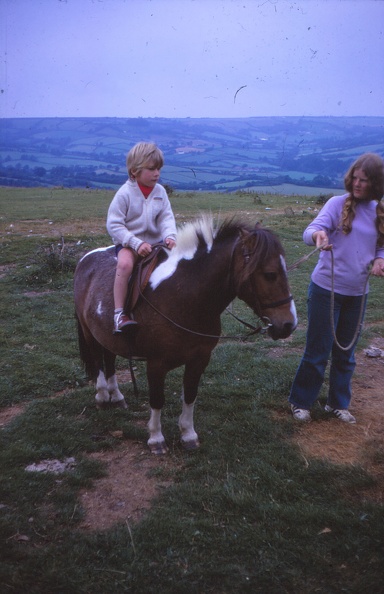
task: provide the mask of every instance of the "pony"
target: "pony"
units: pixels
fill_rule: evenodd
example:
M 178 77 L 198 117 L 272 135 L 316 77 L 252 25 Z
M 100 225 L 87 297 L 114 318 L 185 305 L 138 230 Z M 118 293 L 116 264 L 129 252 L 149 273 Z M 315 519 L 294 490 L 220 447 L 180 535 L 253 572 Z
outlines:
M 194 427 L 194 408 L 200 379 L 220 338 L 221 328 L 221 314 L 236 297 L 244 301 L 267 326 L 268 335 L 274 340 L 288 338 L 297 326 L 296 308 L 289 287 L 283 248 L 279 239 L 273 232 L 259 225 L 253 226 L 234 218 L 215 223 L 212 216 L 202 216 L 178 229 L 177 246 L 171 252 L 164 247 L 164 258 L 151 273 L 146 286 L 141 292 L 132 313 L 137 323 L 133 332 L 113 334 L 113 286 L 117 259 L 114 246 L 93 250 L 82 257 L 76 268 L 74 278 L 74 297 L 80 355 L 88 377 L 96 382 L 96 406 L 100 408 L 111 404 L 127 408 L 126 401 L 118 386 L 115 370 L 115 356 L 146 361 L 150 410 L 148 447 L 153 454 L 163 454 L 168 450 L 161 427 L 161 413 L 165 400 L 164 388 L 166 375 L 171 370 L 184 365 L 182 392 L 182 409 L 179 421 L 182 445 L 187 449 L 199 448 L 199 439 Z

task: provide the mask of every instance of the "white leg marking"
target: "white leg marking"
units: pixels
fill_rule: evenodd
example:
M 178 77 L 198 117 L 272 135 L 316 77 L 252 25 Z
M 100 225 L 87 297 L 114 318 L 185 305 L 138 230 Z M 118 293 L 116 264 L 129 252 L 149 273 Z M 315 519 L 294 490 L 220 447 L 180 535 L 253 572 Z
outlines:
M 104 403 L 108 403 L 110 400 L 110 396 L 106 380 L 105 375 L 102 371 L 99 371 L 99 373 L 96 384 L 96 389 L 97 391 L 95 399 L 96 399 L 96 403 L 102 404 Z
M 165 441 L 164 437 L 161 430 L 161 409 L 151 409 L 151 414 L 150 419 L 148 423 L 148 428 L 150 436 L 147 442 L 149 446 L 152 445 L 164 443 Z
M 181 441 L 185 443 L 198 441 L 198 436 L 194 429 L 194 409 L 195 403 L 190 404 L 186 404 L 183 396 L 182 401 L 182 412 L 179 418 L 179 427 L 181 434 Z
M 107 379 L 107 386 L 111 401 L 112 402 L 118 402 L 124 400 L 124 396 L 123 395 L 120 391 L 118 385 L 116 376 L 114 373 L 114 375 Z

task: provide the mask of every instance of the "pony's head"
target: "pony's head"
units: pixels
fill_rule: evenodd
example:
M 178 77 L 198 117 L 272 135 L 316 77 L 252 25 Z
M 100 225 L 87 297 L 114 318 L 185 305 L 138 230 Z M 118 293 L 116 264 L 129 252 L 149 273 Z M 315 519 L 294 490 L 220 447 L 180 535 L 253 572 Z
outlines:
M 233 257 L 234 281 L 236 285 L 236 293 L 239 298 L 246 302 L 263 321 L 267 323 L 269 335 L 274 339 L 285 338 L 289 336 L 297 326 L 297 316 L 295 306 L 288 282 L 284 248 L 279 239 L 273 232 L 258 225 L 254 229 L 242 224 L 239 229 L 239 238 L 236 244 Z

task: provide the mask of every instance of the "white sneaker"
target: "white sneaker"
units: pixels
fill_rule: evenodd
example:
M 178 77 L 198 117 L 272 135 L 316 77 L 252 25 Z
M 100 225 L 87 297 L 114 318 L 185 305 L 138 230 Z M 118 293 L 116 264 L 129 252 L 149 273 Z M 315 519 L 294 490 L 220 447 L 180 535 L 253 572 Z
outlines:
M 324 410 L 329 413 L 331 413 L 337 417 L 340 420 L 347 423 L 354 424 L 356 423 L 356 420 L 354 416 L 346 409 L 335 409 L 329 406 L 330 405 L 325 405 L 325 406 Z
M 303 422 L 310 422 L 311 418 L 310 411 L 305 409 L 302 409 L 292 404 L 291 403 L 291 408 L 292 414 L 294 419 Z

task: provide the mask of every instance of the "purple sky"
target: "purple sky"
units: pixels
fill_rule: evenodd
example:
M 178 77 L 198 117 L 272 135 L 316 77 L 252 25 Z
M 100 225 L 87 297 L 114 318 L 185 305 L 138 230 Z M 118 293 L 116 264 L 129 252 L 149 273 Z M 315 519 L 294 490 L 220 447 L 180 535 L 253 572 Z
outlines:
M 384 2 L 380 0 L 93 0 L 0 0 L 0 117 L 7 117 L 232 117 L 308 115 L 356 116 L 384 116 Z

